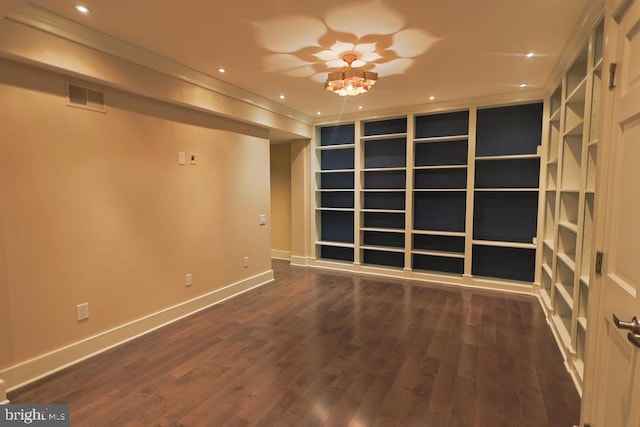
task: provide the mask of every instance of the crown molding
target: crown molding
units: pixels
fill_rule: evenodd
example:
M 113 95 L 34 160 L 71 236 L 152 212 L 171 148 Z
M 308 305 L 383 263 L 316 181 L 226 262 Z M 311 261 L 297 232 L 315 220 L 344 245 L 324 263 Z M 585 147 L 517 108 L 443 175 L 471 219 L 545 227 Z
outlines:
M 356 121 L 357 120 L 372 120 L 397 116 L 404 116 L 412 114 L 423 114 L 457 110 L 468 109 L 474 107 L 478 108 L 487 107 L 495 107 L 503 105 L 511 105 L 543 100 L 547 97 L 547 92 L 545 88 L 540 88 L 499 94 L 466 98 L 447 101 L 433 102 L 409 106 L 405 106 L 380 110 L 352 113 L 343 115 L 318 118 L 314 121 L 314 125 L 322 125 Z
M 573 30 L 569 39 L 565 44 L 557 63 L 549 77 L 545 86 L 547 94 L 551 94 L 556 88 L 561 80 L 563 75 L 569 68 L 581 51 L 581 49 L 588 40 L 591 33 L 596 27 L 604 15 L 605 3 L 601 0 L 589 0 L 587 5 Z
M 137 65 L 142 66 L 202 88 L 221 94 L 242 102 L 309 125 L 313 125 L 313 118 L 307 115 L 274 102 L 249 91 L 223 81 L 121 40 L 30 4 L 26 4 L 18 10 L 7 15 L 6 18 L 19 23 L 99 51 Z

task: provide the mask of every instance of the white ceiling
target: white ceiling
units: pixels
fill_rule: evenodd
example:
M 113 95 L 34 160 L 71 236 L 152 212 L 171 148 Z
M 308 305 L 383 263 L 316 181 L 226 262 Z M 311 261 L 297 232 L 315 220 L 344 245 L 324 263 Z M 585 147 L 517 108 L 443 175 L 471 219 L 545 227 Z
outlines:
M 31 4 L 85 25 L 246 90 L 315 119 L 318 111 L 325 117 L 358 112 L 358 106 L 368 111 L 540 89 L 547 84 L 565 45 L 590 0 L 371 0 L 355 1 L 247 0 L 225 1 L 197 0 L 82 0 L 92 10 L 89 15 L 81 15 L 74 8 L 74 0 L 31 0 Z M 359 63 L 379 74 L 380 80 L 370 93 L 351 98 L 341 98 L 322 89 L 326 73 L 341 62 L 329 61 L 354 48 L 367 63 Z M 537 55 L 529 60 L 524 55 L 532 50 Z M 218 73 L 219 66 L 228 69 L 225 74 Z M 13 7 L 22 2 L 12 0 Z M 529 86 L 520 89 L 521 82 Z

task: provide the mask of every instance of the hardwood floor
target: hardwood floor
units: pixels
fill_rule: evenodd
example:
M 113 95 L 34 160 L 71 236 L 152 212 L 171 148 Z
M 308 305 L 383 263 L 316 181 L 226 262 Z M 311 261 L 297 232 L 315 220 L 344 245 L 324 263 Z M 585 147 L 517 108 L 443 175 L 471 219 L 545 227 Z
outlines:
M 286 262 L 274 261 L 276 281 L 81 363 L 9 395 L 12 403 L 69 403 L 72 426 L 511 426 L 572 426 L 578 424 L 580 401 L 537 301 L 533 298 L 322 271 L 288 266 Z

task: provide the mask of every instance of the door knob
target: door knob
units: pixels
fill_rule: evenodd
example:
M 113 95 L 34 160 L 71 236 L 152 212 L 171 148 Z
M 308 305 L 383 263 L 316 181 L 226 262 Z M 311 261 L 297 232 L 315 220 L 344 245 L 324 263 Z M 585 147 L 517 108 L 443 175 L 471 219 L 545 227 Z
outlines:
M 629 339 L 631 340 L 630 335 L 640 335 L 640 320 L 634 316 L 630 322 L 625 322 L 620 320 L 614 313 L 613 316 L 613 321 L 616 327 L 620 329 L 630 330 Z M 640 338 L 634 338 L 639 340 Z
M 629 341 L 635 346 L 638 348 L 640 348 L 640 336 L 639 334 L 635 334 L 631 332 L 629 332 L 627 336 Z

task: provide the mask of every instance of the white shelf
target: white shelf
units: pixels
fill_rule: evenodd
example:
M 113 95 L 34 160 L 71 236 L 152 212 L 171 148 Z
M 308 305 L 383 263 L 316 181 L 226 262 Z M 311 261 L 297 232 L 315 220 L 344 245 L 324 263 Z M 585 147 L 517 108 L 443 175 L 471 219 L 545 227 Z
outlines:
M 542 270 L 551 280 L 552 276 L 552 271 L 550 266 L 546 264 L 542 264 Z
M 564 228 L 572 232 L 577 234 L 577 225 L 566 221 L 562 221 L 558 223 L 559 226 Z
M 319 146 L 315 148 L 320 151 L 337 150 L 344 149 L 355 148 L 355 144 L 334 144 L 336 145 Z
M 401 171 L 405 171 L 407 167 L 383 167 L 379 168 L 365 168 L 360 171 L 364 172 L 382 172 Z
M 354 171 L 354 169 L 328 169 L 326 170 L 318 170 L 317 173 L 322 173 L 320 174 L 327 173 L 353 173 Z
M 438 236 L 461 237 L 465 237 L 465 232 L 440 231 L 432 230 L 417 230 L 415 229 L 411 231 L 413 234 L 426 235 Z
M 560 119 L 561 113 L 560 108 L 557 108 L 551 115 L 549 119 L 552 122 L 558 122 Z
M 420 143 L 441 142 L 452 141 L 463 140 L 468 139 L 469 135 L 457 135 L 453 136 L 436 137 L 424 138 L 420 138 L 414 139 L 415 144 L 416 143 Z
M 414 188 L 413 191 L 416 192 L 467 192 L 466 188 L 456 188 L 446 189 L 436 188 L 432 189 Z
M 553 324 L 564 346 L 570 353 L 574 353 L 574 352 L 571 346 L 571 338 L 561 318 L 555 313 L 551 318 Z
M 392 247 L 388 246 L 366 245 L 361 245 L 360 247 L 361 249 L 372 250 L 388 252 L 400 253 L 404 253 L 404 248 Z
M 383 209 L 361 209 L 360 211 L 364 213 L 399 213 L 403 214 L 407 211 L 403 210 Z
M 355 212 L 355 209 L 353 208 L 337 208 L 321 207 L 317 207 L 316 210 L 319 211 L 329 211 L 348 212 Z
M 556 286 L 556 292 L 560 294 L 564 301 L 569 307 L 573 307 L 573 298 L 569 293 L 563 284 L 557 281 Z
M 555 243 L 553 239 L 544 239 L 543 242 L 543 244 L 553 251 L 554 247 L 554 243 Z
M 467 169 L 467 165 L 439 165 L 435 166 L 416 166 L 412 169 L 417 170 L 423 170 L 454 169 Z
M 433 250 L 429 250 L 413 249 L 411 254 L 425 255 L 442 257 L 457 258 L 464 258 L 466 254 L 459 252 L 439 251 Z
M 474 188 L 474 191 L 481 192 L 538 192 L 540 188 Z
M 584 332 L 586 332 L 587 328 L 587 321 L 586 317 L 578 316 L 577 318 L 577 322 Z
M 492 156 L 481 156 L 475 157 L 476 161 L 482 161 L 503 160 L 508 160 L 529 159 L 533 159 L 540 158 L 540 154 L 524 154 L 522 155 L 514 155 Z
M 589 286 L 589 277 L 588 275 L 584 275 L 580 277 L 580 283 L 584 285 L 584 286 L 588 288 Z
M 404 229 L 383 228 L 368 227 L 364 227 L 359 229 L 362 231 L 385 232 L 390 233 L 405 234 L 405 233 Z
M 329 241 L 316 241 L 315 243 L 316 245 L 327 246 L 338 247 L 349 248 L 353 248 L 356 246 L 352 243 L 337 242 Z
M 567 267 L 571 269 L 571 271 L 575 272 L 575 262 L 567 255 L 563 253 L 558 253 L 557 256 Z
M 567 136 L 573 136 L 580 135 L 584 132 L 583 131 L 584 120 L 579 120 L 570 128 L 565 131 L 564 135 Z
M 370 188 L 367 188 L 359 190 L 364 193 L 404 193 L 407 191 L 404 189 L 388 189 L 374 188 L 368 189 Z
M 580 103 L 585 101 L 586 93 L 586 84 L 587 80 L 585 75 L 585 77 L 578 85 L 567 97 L 566 102 L 567 104 L 572 103 Z
M 361 141 L 370 141 L 381 140 L 392 139 L 405 138 L 407 137 L 407 133 L 397 133 L 393 134 L 383 134 L 379 135 L 363 136 L 360 137 Z
M 500 247 L 513 248 L 532 249 L 536 249 L 536 245 L 532 243 L 528 243 L 508 242 L 502 241 L 480 240 L 475 240 L 475 239 L 471 242 L 475 245 L 486 246 Z

